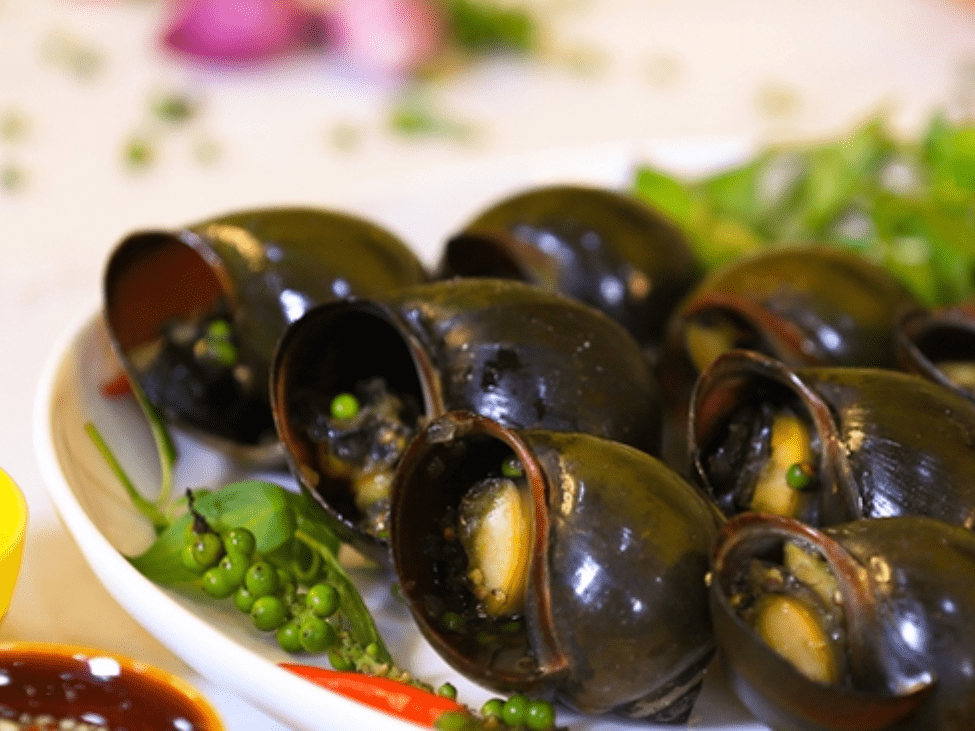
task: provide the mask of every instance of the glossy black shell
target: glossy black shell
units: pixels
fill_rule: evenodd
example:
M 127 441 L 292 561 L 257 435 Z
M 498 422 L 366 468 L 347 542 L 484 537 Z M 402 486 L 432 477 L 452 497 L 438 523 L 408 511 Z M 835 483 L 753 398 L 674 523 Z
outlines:
M 282 337 L 272 368 L 272 400 L 275 419 L 292 469 L 302 486 L 314 494 L 334 519 L 343 535 L 375 558 L 386 548 L 355 528 L 356 518 L 346 483 L 322 479 L 314 447 L 299 421 L 309 401 L 325 403 L 360 379 L 380 375 L 395 389 L 414 397 L 428 421 L 450 410 L 467 410 L 488 416 L 508 426 L 585 432 L 626 443 L 651 453 L 658 448 L 660 431 L 659 396 L 653 372 L 640 347 L 622 327 L 602 313 L 584 304 L 521 282 L 478 278 L 440 281 L 403 289 L 384 299 L 357 299 L 323 304 L 293 324 Z
M 166 322 L 173 319 L 198 320 L 220 309 L 228 314 L 241 365 L 247 368 L 251 377 L 241 393 L 194 396 L 177 387 L 171 399 L 155 403 L 171 420 L 211 439 L 218 447 L 239 456 L 260 461 L 266 456 L 280 455 L 268 402 L 268 373 L 276 342 L 287 326 L 315 304 L 353 295 L 375 296 L 428 279 L 425 268 L 403 241 L 376 225 L 344 213 L 306 208 L 273 208 L 241 211 L 210 219 L 176 230 L 150 230 L 133 233 L 121 241 L 111 255 L 105 269 L 103 290 L 106 319 L 111 339 L 129 376 L 139 380 L 142 372 L 129 359 L 135 349 L 158 338 Z M 180 374 L 172 374 L 173 385 L 178 386 Z
M 917 731 L 965 731 L 975 724 L 975 594 L 975 533 L 933 518 L 912 516 L 859 520 L 820 531 L 791 519 L 748 513 L 732 519 L 723 528 L 716 547 L 711 583 L 711 602 L 719 654 L 736 694 L 762 722 L 782 731 Z M 837 579 L 840 602 L 847 618 L 848 654 L 853 677 L 850 685 L 830 685 L 811 681 L 772 651 L 740 617 L 729 600 L 747 561 L 757 556 L 774 556 L 785 539 L 798 539 L 822 555 Z
M 762 353 L 739 350 L 720 356 L 701 376 L 692 395 L 688 434 L 694 479 L 728 512 L 727 502 L 710 481 L 706 461 L 731 414 L 745 404 L 753 403 L 769 393 L 788 393 L 802 409 L 821 445 L 816 470 L 822 484 L 812 513 L 800 517 L 813 525 L 830 525 L 861 518 L 924 514 L 969 528 L 975 527 L 975 404 L 921 376 L 887 369 L 828 367 L 794 369 Z
M 481 276 L 516 278 L 577 299 L 601 310 L 622 324 L 643 346 L 654 352 L 659 345 L 666 319 L 679 300 L 699 279 L 703 271 L 685 235 L 661 214 L 633 196 L 613 190 L 579 185 L 554 185 L 523 190 L 492 205 L 480 213 L 447 241 L 435 274 L 438 278 Z
M 775 250 L 740 259 L 708 274 L 678 307 L 669 323 L 660 363 L 660 378 L 666 413 L 663 456 L 678 469 L 686 469 L 686 416 L 690 393 L 700 373 L 687 352 L 686 337 L 689 321 L 716 313 L 731 318 L 748 336 L 749 343 L 739 345 L 771 355 L 791 366 L 862 366 L 892 368 L 896 366 L 895 326 L 901 314 L 918 303 L 908 290 L 884 269 L 867 260 L 844 251 L 822 247 L 807 247 Z
M 452 411 L 429 425 L 409 447 L 394 481 L 391 529 L 393 553 L 399 586 L 421 631 L 445 660 L 466 677 L 498 691 L 551 695 L 586 713 L 615 713 L 665 722 L 686 720 L 698 692 L 705 667 L 713 652 L 704 578 L 720 515 L 705 496 L 656 458 L 626 445 L 585 434 L 507 428 L 488 418 Z M 453 586 L 445 590 L 443 522 L 479 474 L 513 451 L 525 468 L 533 504 L 533 545 L 524 615 L 515 619 L 520 628 L 505 635 L 505 649 L 442 625 L 443 613 L 463 604 L 466 597 Z
M 898 364 L 904 370 L 918 374 L 955 391 L 969 400 L 975 401 L 975 390 L 971 385 L 958 382 L 942 365 L 949 361 L 975 364 L 975 301 L 968 301 L 960 304 L 935 308 L 918 308 L 909 311 L 902 316 L 897 325 Z

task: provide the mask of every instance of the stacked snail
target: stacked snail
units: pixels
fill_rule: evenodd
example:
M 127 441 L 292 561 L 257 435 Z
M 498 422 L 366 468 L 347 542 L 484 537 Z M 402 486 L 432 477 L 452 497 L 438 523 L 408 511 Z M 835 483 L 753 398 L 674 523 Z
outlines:
M 530 189 L 493 204 L 444 244 L 440 260 L 428 270 L 399 238 L 367 221 L 328 210 L 276 209 L 238 212 L 173 231 L 136 232 L 119 244 L 105 271 L 107 327 L 128 374 L 167 417 L 247 461 L 284 464 L 345 540 L 388 569 L 430 645 L 458 672 L 494 690 L 551 696 L 584 713 L 613 713 L 660 722 L 687 720 L 716 647 L 737 694 L 760 719 L 780 729 L 967 729 L 975 718 L 975 534 L 975 403 L 926 373 L 914 351 L 939 364 L 966 359 L 929 345 L 941 341 L 915 324 L 931 315 L 880 267 L 849 255 L 813 247 L 763 254 L 705 275 L 683 233 L 643 203 L 616 191 L 568 185 Z M 932 366 L 942 378 L 961 372 Z

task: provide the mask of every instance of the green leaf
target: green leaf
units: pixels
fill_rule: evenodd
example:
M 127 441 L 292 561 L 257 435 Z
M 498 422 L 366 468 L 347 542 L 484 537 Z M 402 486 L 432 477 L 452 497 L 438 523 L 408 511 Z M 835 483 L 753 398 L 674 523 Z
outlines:
M 269 554 L 291 538 L 297 525 L 296 507 L 301 505 L 287 489 L 275 484 L 257 480 L 249 480 L 226 485 L 219 490 L 194 493 L 194 507 L 219 534 L 235 527 L 246 527 L 254 533 L 258 552 Z M 145 576 L 156 583 L 168 586 L 192 583 L 199 577 L 184 567 L 179 556 L 192 536 L 192 514 L 186 512 L 173 521 L 144 553 L 129 559 L 130 563 Z
M 535 21 L 527 10 L 493 2 L 465 0 L 443 0 L 452 30 L 451 36 L 461 49 L 473 54 L 483 54 L 495 52 L 510 52 L 527 53 L 536 47 L 538 31 Z
M 650 167 L 642 167 L 636 172 L 636 194 L 659 212 L 668 217 L 678 225 L 687 227 L 691 225 L 693 212 L 693 203 L 688 188 L 674 178 L 657 169 Z
M 786 245 L 820 244 L 841 246 L 881 263 L 928 305 L 947 304 L 975 296 L 975 122 L 958 123 L 936 114 L 919 140 L 902 140 L 892 135 L 882 117 L 873 118 L 843 136 L 808 145 L 769 147 L 744 163 L 693 182 L 672 179 L 651 168 L 638 169 L 632 187 L 638 195 L 679 201 L 672 210 L 683 212 L 682 188 L 688 195 L 691 213 L 678 221 L 696 244 L 703 265 L 712 269 L 742 255 Z

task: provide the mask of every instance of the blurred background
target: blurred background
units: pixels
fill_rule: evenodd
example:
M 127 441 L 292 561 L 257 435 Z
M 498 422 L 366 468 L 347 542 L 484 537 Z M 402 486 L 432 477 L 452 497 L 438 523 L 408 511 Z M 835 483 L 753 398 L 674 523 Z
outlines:
M 139 228 L 176 226 L 235 209 L 284 203 L 370 210 L 370 202 L 425 198 L 440 218 L 428 228 L 408 204 L 395 215 L 431 235 L 464 214 L 437 210 L 435 198 L 448 189 L 541 166 L 587 177 L 588 166 L 608 165 L 614 174 L 650 161 L 692 176 L 766 144 L 840 140 L 868 120 L 882 117 L 899 136 L 917 136 L 937 113 L 960 119 L 975 115 L 975 3 L 953 0 L 537 0 L 528 3 L 458 0 L 0 0 L 0 331 L 4 336 L 0 463 L 24 489 L 32 511 L 25 570 L 0 639 L 50 639 L 108 645 L 130 632 L 146 658 L 179 669 L 178 664 L 102 593 L 47 502 L 30 443 L 30 421 L 38 372 L 62 333 L 99 307 L 101 271 L 107 255 L 124 234 Z M 65 587 L 87 586 L 65 603 Z
M 824 0 L 814 3 L 785 0 L 531 0 L 525 3 L 470 0 L 0 0 L 0 206 L 5 246 L 19 266 L 4 268 L 4 292 L 23 279 L 25 266 L 54 264 L 49 258 L 25 257 L 25 250 L 55 252 L 60 275 L 90 282 L 102 263 L 82 241 L 106 250 L 125 227 L 187 221 L 235 207 L 283 202 L 338 203 L 366 192 L 414 185 L 431 175 L 509 156 L 665 141 L 795 141 L 837 137 L 879 113 L 906 135 L 920 131 L 935 110 L 964 115 L 975 105 L 975 4 L 959 0 Z

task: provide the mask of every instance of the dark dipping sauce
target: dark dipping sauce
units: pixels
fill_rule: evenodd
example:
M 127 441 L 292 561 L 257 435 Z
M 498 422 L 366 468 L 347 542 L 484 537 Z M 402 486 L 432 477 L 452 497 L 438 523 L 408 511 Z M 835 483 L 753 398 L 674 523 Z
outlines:
M 222 731 L 222 723 L 204 698 L 182 681 L 153 667 L 84 648 L 45 648 L 32 647 L 0 647 L 0 727 L 5 723 L 24 724 L 22 728 L 32 728 L 42 718 L 55 728 L 63 720 L 73 721 L 81 728 L 109 729 L 115 731 Z

